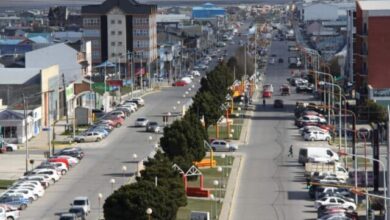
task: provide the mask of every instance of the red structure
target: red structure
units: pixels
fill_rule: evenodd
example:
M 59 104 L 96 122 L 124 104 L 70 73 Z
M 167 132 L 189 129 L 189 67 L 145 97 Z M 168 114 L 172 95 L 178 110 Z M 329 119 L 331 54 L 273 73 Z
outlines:
M 210 191 L 206 189 L 203 189 L 204 179 L 203 174 L 195 167 L 197 166 L 193 166 L 185 173 L 176 165 L 174 165 L 174 169 L 175 168 L 181 172 L 184 183 L 184 185 L 186 192 L 187 196 L 202 197 L 209 197 L 210 195 Z M 189 176 L 200 176 L 200 183 L 199 187 L 188 187 L 187 181 L 188 183 L 187 177 Z
M 388 68 L 390 53 L 390 27 L 390 2 L 383 1 L 356 1 L 356 15 L 354 21 L 354 25 L 356 29 L 356 33 L 354 36 L 354 73 L 355 86 L 356 90 L 361 96 L 363 98 L 375 99 L 375 95 L 376 91 L 387 89 L 390 89 L 390 81 L 388 80 L 390 76 L 390 68 Z M 390 96 L 385 98 L 388 101 L 390 101 Z M 380 94 L 382 101 L 384 97 Z M 370 95 L 367 89 L 371 90 Z

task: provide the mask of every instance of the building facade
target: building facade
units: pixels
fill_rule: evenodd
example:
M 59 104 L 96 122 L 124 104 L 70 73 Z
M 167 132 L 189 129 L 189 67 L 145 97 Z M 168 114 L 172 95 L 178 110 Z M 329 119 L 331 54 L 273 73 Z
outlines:
M 107 0 L 100 5 L 91 5 L 83 6 L 81 11 L 82 13 L 84 33 L 83 38 L 84 42 L 92 41 L 92 60 L 93 64 L 99 64 L 108 61 L 115 63 L 126 63 L 127 52 L 134 52 L 148 63 L 154 62 L 157 57 L 157 36 L 156 21 L 157 5 L 140 4 L 134 0 Z
M 388 80 L 390 77 L 390 68 L 388 68 L 390 53 L 390 42 L 387 40 L 390 39 L 390 29 L 388 28 L 390 25 L 390 1 L 356 1 L 356 14 L 354 23 L 356 30 L 354 41 L 354 62 L 355 88 L 360 99 L 363 100 L 367 98 L 386 105 L 390 102 L 390 81 Z

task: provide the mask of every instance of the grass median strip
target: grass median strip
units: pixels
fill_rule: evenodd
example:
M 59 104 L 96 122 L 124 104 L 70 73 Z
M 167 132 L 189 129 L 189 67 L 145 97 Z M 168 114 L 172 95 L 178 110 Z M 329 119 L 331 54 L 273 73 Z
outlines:
M 1 180 L 0 178 L 0 189 L 6 189 L 16 181 L 14 180 Z

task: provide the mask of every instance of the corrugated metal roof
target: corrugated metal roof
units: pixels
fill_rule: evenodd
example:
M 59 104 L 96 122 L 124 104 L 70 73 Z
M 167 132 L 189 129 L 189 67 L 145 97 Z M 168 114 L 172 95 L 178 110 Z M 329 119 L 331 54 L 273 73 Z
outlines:
M 40 69 L 38 68 L 0 68 L 0 84 L 6 85 L 8 84 L 12 85 L 13 84 L 23 84 L 38 74 L 40 74 Z
M 0 39 L 0 44 L 5 45 L 15 45 L 19 44 L 22 40 L 18 39 Z
M 22 120 L 24 119 L 24 115 L 21 113 L 20 113 L 10 110 L 7 109 L 0 112 L 0 120 Z

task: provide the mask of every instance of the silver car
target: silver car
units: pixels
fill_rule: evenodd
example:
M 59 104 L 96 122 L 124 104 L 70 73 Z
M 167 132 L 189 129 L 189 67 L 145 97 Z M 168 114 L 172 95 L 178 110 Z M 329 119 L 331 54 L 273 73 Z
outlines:
M 213 151 L 226 151 L 233 152 L 237 150 L 238 150 L 238 146 L 234 144 L 228 142 L 224 140 L 213 140 L 210 145 L 211 145 Z
M 148 123 L 149 122 L 147 118 L 141 117 L 142 118 L 137 118 L 135 122 L 135 127 L 145 127 Z

